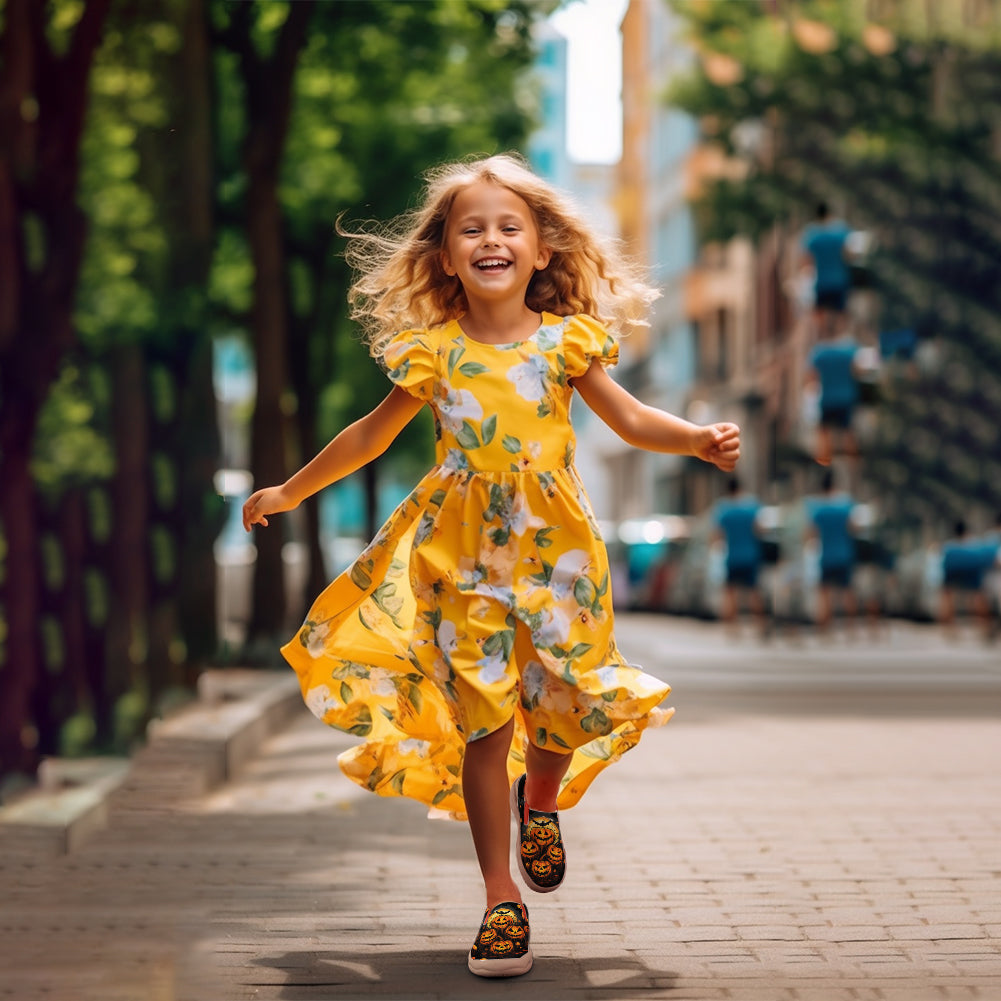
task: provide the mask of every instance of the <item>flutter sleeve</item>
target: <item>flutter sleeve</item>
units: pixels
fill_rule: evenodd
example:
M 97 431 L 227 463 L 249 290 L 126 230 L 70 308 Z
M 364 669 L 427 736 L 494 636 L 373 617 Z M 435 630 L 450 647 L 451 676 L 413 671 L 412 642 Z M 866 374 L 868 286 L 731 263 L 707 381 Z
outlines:
M 597 360 L 605 367 L 613 366 L 618 362 L 619 352 L 618 340 L 598 321 L 587 315 L 577 315 L 568 318 L 563 340 L 564 357 L 567 377 L 571 379 L 585 374 L 593 361 Z
M 391 381 L 412 395 L 426 402 L 432 399 L 436 373 L 437 354 L 432 333 L 425 330 L 408 330 L 395 335 L 384 348 L 381 358 L 381 364 Z

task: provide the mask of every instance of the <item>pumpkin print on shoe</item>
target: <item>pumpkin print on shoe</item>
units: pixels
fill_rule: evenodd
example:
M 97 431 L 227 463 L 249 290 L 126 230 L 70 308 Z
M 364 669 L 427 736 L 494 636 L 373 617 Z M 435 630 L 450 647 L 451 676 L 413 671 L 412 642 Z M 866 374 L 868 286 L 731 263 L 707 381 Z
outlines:
M 525 777 L 524 773 L 513 784 L 511 790 L 511 808 L 518 827 L 518 868 L 528 887 L 538 892 L 552 892 L 563 882 L 566 868 L 565 855 L 557 813 L 538 811 L 527 808 L 524 797 Z
M 469 953 L 468 968 L 473 974 L 483 977 L 506 977 L 522 975 L 532 969 L 533 957 L 529 944 L 530 937 L 527 908 L 519 902 L 503 902 L 487 910 L 475 942 Z

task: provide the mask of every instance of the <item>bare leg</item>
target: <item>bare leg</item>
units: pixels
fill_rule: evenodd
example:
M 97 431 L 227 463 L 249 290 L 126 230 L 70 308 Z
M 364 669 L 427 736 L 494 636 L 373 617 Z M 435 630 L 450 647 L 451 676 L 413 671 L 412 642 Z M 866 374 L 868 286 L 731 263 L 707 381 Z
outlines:
M 547 812 L 554 812 L 557 808 L 556 802 L 561 780 L 569 767 L 572 757 L 571 753 L 557 753 L 543 749 L 529 742 L 526 754 L 526 768 L 525 801 L 531 809 Z
M 818 600 L 818 607 L 816 624 L 820 632 L 826 631 L 830 623 L 832 612 L 832 599 L 830 586 L 826 585 L 822 585 L 819 591 Z
M 830 428 L 825 425 L 820 425 L 817 430 L 817 447 L 815 459 L 818 464 L 823 466 L 827 466 L 831 465 L 833 454 L 833 449 L 832 434 Z
M 951 588 L 944 588 L 941 595 L 940 616 L 940 620 L 945 632 L 951 636 L 954 636 L 955 622 L 955 600 L 953 592 Z
M 463 791 L 473 842 L 484 883 L 488 908 L 505 901 L 521 902 L 521 894 L 512 877 L 510 863 L 510 837 L 509 786 L 507 774 L 507 763 L 514 723 L 513 719 L 496 731 L 466 745 L 463 766 Z

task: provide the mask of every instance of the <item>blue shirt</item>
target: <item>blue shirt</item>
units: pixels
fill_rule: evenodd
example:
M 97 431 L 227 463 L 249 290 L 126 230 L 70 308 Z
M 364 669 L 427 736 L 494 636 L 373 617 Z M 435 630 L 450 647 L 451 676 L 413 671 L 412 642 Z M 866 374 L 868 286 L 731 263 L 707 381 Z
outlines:
M 987 540 L 975 539 L 958 539 L 945 544 L 942 549 L 943 569 L 946 573 L 960 573 L 985 572 L 993 566 L 998 554 L 997 544 Z
M 759 501 L 753 495 L 741 498 L 725 498 L 717 502 L 716 520 L 725 538 L 727 547 L 727 563 L 729 567 L 756 567 L 761 560 L 762 550 L 761 542 L 755 530 L 756 519 L 761 506 Z
M 855 543 L 850 526 L 850 518 L 854 503 L 847 494 L 811 498 L 808 502 L 808 510 L 819 537 L 821 550 L 820 564 L 822 568 L 852 566 L 855 560 Z
M 810 357 L 810 365 L 817 371 L 820 381 L 820 407 L 851 407 L 857 402 L 859 393 L 858 381 L 853 370 L 854 361 L 858 346 L 854 340 L 841 340 L 822 343 L 814 348 Z
M 851 230 L 842 220 L 831 220 L 824 223 L 815 223 L 806 227 L 802 238 L 803 245 L 813 258 L 816 272 L 815 287 L 817 291 L 836 291 L 847 289 L 850 284 L 850 270 L 844 259 L 844 247 Z

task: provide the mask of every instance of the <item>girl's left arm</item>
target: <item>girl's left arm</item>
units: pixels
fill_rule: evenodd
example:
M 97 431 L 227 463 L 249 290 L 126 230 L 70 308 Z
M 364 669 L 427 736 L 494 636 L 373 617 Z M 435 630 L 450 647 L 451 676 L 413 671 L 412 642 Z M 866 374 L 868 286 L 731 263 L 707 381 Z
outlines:
M 594 360 L 584 375 L 573 380 L 573 385 L 591 409 L 628 444 L 652 451 L 695 456 L 726 471 L 734 470 L 740 454 L 740 431 L 735 423 L 697 425 L 674 415 L 642 403 L 612 379 L 599 361 Z

